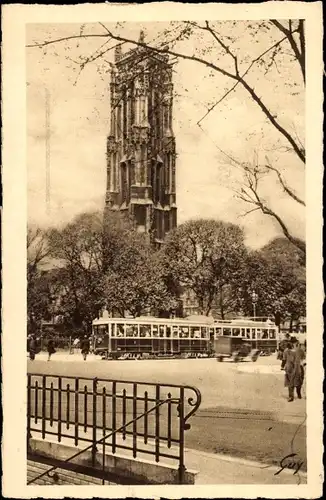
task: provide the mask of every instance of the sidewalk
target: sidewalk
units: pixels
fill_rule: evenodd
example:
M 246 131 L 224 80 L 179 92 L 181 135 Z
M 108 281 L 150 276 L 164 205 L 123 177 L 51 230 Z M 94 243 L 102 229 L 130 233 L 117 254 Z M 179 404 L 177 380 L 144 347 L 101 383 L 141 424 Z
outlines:
M 49 363 L 56 362 L 84 362 L 82 355 L 79 350 L 75 351 L 72 355 L 67 351 L 58 351 L 52 355 Z M 104 363 L 100 356 L 97 356 L 93 354 L 88 354 L 86 362 L 95 362 L 95 361 Z M 35 360 L 38 361 L 47 361 L 48 357 L 48 353 L 43 351 L 36 355 Z
M 301 472 L 295 475 L 293 470 L 285 469 L 279 474 L 274 475 L 280 468 L 262 463 L 233 457 L 226 455 L 209 453 L 202 451 L 186 448 L 185 451 L 185 465 L 188 470 L 197 472 L 196 480 L 195 484 L 207 485 L 214 484 L 291 484 L 295 485 L 299 483 L 306 484 L 306 474 Z M 127 435 L 124 440 L 121 435 L 117 435 L 117 444 L 128 444 L 131 449 L 117 452 L 117 455 L 123 456 L 127 458 L 132 458 L 132 437 Z M 149 439 L 145 446 L 143 439 L 137 438 L 137 447 L 154 451 L 155 444 L 153 439 Z M 72 446 L 73 444 L 74 429 L 72 426 L 69 430 L 65 429 L 65 434 L 71 434 L 71 438 L 63 437 L 60 443 Z M 137 452 L 137 460 L 151 461 L 155 460 L 154 456 L 147 453 Z M 177 467 L 179 462 L 175 459 L 169 459 L 165 457 L 161 457 L 160 462 L 162 464 Z M 86 433 L 80 425 L 80 436 L 91 438 L 91 430 L 86 430 Z M 169 451 L 172 454 L 178 456 L 178 448 L 172 445 Z M 56 437 L 47 435 L 46 441 L 52 441 L 57 442 Z M 99 430 L 97 433 L 97 439 L 102 438 L 102 434 Z M 53 424 L 52 431 L 56 431 L 56 423 Z M 111 441 L 110 437 L 107 441 L 108 450 Z M 103 446 L 97 445 L 100 453 Z M 35 425 L 35 427 L 41 429 L 41 424 Z M 40 437 L 40 434 L 35 433 L 35 437 Z
M 293 471 L 286 469 L 279 474 L 275 475 L 279 468 L 261 463 L 239 459 L 224 455 L 207 453 L 191 449 L 187 449 L 185 453 L 185 461 L 187 468 L 199 471 L 195 484 L 253 484 L 257 485 L 262 484 L 300 484 L 305 484 L 307 480 L 306 474 L 300 472 L 293 476 Z

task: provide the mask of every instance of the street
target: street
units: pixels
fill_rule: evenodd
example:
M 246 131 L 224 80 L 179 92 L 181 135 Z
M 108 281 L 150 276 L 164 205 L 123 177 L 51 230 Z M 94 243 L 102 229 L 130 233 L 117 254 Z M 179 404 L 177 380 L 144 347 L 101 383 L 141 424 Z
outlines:
M 198 411 L 190 420 L 191 428 L 186 435 L 186 448 L 205 452 L 229 455 L 243 459 L 258 461 L 268 464 L 279 465 L 282 458 L 290 453 L 296 453 L 305 462 L 301 469 L 306 471 L 306 462 L 305 392 L 303 399 L 288 403 L 283 381 L 284 374 L 274 356 L 259 359 L 257 363 L 245 362 L 236 364 L 229 362 L 219 363 L 214 359 L 119 361 L 106 361 L 91 357 L 84 363 L 79 354 L 70 355 L 57 352 L 48 363 L 44 354 L 40 354 L 34 362 L 28 361 L 28 373 L 108 378 L 140 381 L 194 385 L 202 392 L 202 403 Z

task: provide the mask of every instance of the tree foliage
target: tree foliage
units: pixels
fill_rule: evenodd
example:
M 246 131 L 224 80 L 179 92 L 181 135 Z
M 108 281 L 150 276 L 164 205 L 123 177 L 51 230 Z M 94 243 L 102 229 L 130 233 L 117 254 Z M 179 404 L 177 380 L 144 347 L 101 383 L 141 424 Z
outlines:
M 62 229 L 53 229 L 49 234 L 49 244 L 52 256 L 57 261 L 57 281 L 61 283 L 60 304 L 57 311 L 72 328 L 88 330 L 93 320 L 104 307 L 112 313 L 123 316 L 127 313 L 138 316 L 150 309 L 172 309 L 175 303 L 162 278 L 163 268 L 145 234 L 138 233 L 132 221 L 118 213 L 107 215 L 104 224 L 102 218 L 98 213 L 81 214 Z
M 29 226 L 27 229 L 27 316 L 28 321 L 27 325 L 28 331 L 32 332 L 40 328 L 41 320 L 50 316 L 51 301 L 51 297 L 49 276 L 47 272 L 44 268 L 50 253 L 47 238 L 47 231 L 35 226 Z
M 198 302 L 200 314 L 209 314 L 218 294 L 225 286 L 236 282 L 239 271 L 246 258 L 247 251 L 244 244 L 244 236 L 242 230 L 235 225 L 213 220 L 192 220 L 181 225 L 169 235 L 164 248 L 165 260 L 171 283 L 178 289 L 182 288 L 192 290 Z
M 297 319 L 301 316 L 305 316 L 306 304 L 306 274 L 305 265 L 302 259 L 302 254 L 297 248 L 284 238 L 277 238 L 258 251 L 252 252 L 249 256 L 247 268 L 242 280 L 241 291 L 242 305 L 244 312 L 248 315 L 252 315 L 252 292 L 254 291 L 258 294 L 257 311 L 257 315 L 269 315 L 274 317 L 278 314 L 283 320 L 288 319 Z
M 146 235 L 138 232 L 132 222 L 118 214 L 107 216 L 105 225 L 99 213 L 81 214 L 63 228 L 48 230 L 45 235 L 41 230 L 29 234 L 29 243 L 27 270 L 28 280 L 28 327 L 30 332 L 40 328 L 41 321 L 56 319 L 70 329 L 77 331 L 89 331 L 92 322 L 104 307 L 114 315 L 124 316 L 129 313 L 136 317 L 149 312 L 155 314 L 175 312 L 185 289 L 192 292 L 199 307 L 199 313 L 208 315 L 214 310 L 222 318 L 239 313 L 252 316 L 252 291 L 258 294 L 257 315 L 275 317 L 277 313 L 284 319 L 296 320 L 305 314 L 305 263 L 301 252 L 285 238 L 277 238 L 258 251 L 250 251 L 246 248 L 242 229 L 238 226 L 220 221 L 203 219 L 187 221 L 169 234 L 162 248 L 155 250 L 150 244 Z

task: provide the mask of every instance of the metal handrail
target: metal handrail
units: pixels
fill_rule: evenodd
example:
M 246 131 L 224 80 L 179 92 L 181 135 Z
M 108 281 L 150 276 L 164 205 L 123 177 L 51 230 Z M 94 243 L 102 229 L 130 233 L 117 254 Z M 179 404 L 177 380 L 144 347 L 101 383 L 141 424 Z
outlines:
M 150 382 L 134 380 L 115 379 L 101 378 L 87 377 L 81 376 L 83 377 L 77 377 L 83 380 L 95 381 L 102 382 L 116 382 L 120 384 L 133 384 L 149 386 L 161 386 L 178 388 L 182 387 L 188 389 L 194 390 L 195 388 L 192 386 L 184 385 L 180 386 L 180 384 L 163 384 L 159 382 Z M 67 375 L 63 375 L 53 374 L 50 373 L 45 376 L 48 378 L 56 378 L 60 377 L 63 379 L 76 379 L 76 376 Z M 41 377 L 44 376 L 40 373 L 31 373 L 27 373 L 32 377 Z
M 186 422 L 197 410 L 201 403 L 201 393 L 196 387 L 188 385 L 182 385 L 174 384 L 168 383 L 170 384 L 163 384 L 165 387 L 181 389 L 188 389 L 195 392 L 197 399 L 197 403 L 195 403 L 193 397 L 189 397 L 187 401 L 190 406 L 194 408 L 184 417 Z M 101 382 L 115 382 L 121 384 L 135 384 L 145 386 L 161 387 L 163 383 L 157 382 L 151 382 L 127 380 L 107 379 L 95 377 L 96 378 L 86 377 L 78 377 L 83 380 Z M 46 377 L 49 378 L 59 378 L 76 380 L 76 376 L 60 376 L 53 374 L 47 374 Z M 31 377 L 42 377 L 42 374 L 38 373 L 29 373 L 28 375 Z
M 86 451 L 101 443 L 109 438 L 115 434 L 122 431 L 122 430 L 138 420 L 164 404 L 169 401 L 177 402 L 180 400 L 177 398 L 169 398 L 161 401 L 156 405 L 144 413 L 128 422 L 119 428 L 111 432 L 107 435 L 103 437 L 95 442 L 66 459 L 62 463 L 69 462 Z M 29 485 L 58 468 L 61 465 L 56 465 L 26 483 Z M 103 461 L 102 468 L 104 476 L 104 458 L 105 457 L 104 450 L 103 446 Z M 103 476 L 102 480 L 104 484 L 104 477 Z

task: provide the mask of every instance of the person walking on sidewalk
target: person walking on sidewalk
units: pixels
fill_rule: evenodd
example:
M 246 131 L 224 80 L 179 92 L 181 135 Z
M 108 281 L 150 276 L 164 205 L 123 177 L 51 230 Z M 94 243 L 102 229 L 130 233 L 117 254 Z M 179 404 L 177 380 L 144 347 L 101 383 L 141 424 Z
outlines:
M 53 339 L 49 339 L 47 345 L 48 356 L 48 360 L 46 361 L 50 361 L 52 354 L 56 353 Z
M 294 389 L 296 388 L 298 399 L 301 399 L 301 389 L 303 384 L 304 376 L 303 359 L 304 361 L 304 352 L 298 344 L 294 346 L 293 343 L 289 342 L 284 352 L 285 385 L 288 389 L 289 393 L 288 402 L 292 402 L 294 399 Z
M 76 337 L 73 342 L 71 352 L 72 355 L 75 351 L 75 348 L 76 350 L 79 346 L 80 342 L 79 337 Z
M 85 335 L 80 344 L 81 350 L 82 355 L 84 360 L 86 360 L 88 353 L 89 355 L 90 347 L 90 343 L 88 338 L 87 335 Z
M 35 358 L 37 347 L 36 339 L 34 335 L 32 335 L 29 340 L 28 343 L 28 349 L 30 360 L 35 360 Z

